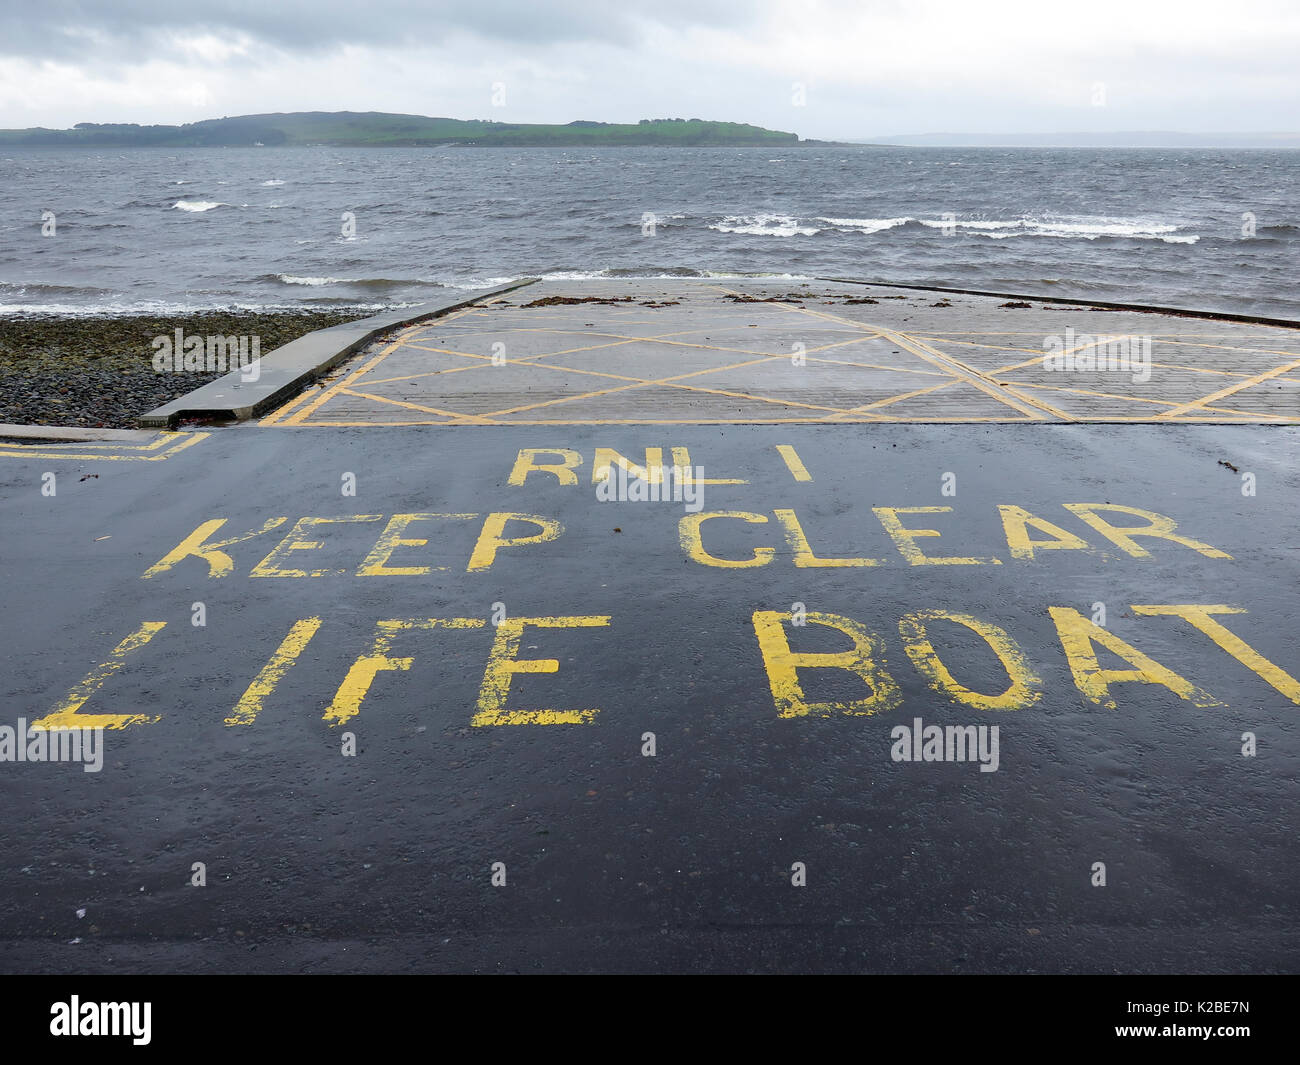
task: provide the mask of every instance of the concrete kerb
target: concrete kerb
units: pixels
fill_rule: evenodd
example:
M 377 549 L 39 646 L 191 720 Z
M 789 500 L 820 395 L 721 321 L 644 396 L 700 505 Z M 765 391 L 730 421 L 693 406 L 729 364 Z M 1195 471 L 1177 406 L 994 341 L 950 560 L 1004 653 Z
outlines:
M 1112 302 L 1091 299 L 1069 298 L 1050 295 L 1001 292 L 863 280 L 846 278 L 817 276 L 814 280 L 836 283 L 926 292 L 933 292 L 990 297 L 1044 303 L 1158 314 L 1180 317 L 1237 322 L 1300 330 L 1300 322 L 1261 316 L 1237 314 L 1226 312 L 1193 310 L 1152 305 Z
M 459 294 L 453 297 L 311 332 L 270 352 L 260 360 L 260 375 L 256 382 L 245 382 L 237 369 L 141 416 L 137 424 L 150 428 L 172 428 L 181 418 L 209 418 L 221 420 L 244 420 L 255 417 L 292 397 L 305 386 L 385 332 L 453 311 L 491 297 L 534 283 L 539 278 L 526 278 L 496 287 Z
M 0 427 L 0 441 L 31 443 L 69 443 L 108 442 L 124 444 L 137 444 L 149 442 L 157 437 L 157 433 L 149 430 L 70 427 L 3 423 Z

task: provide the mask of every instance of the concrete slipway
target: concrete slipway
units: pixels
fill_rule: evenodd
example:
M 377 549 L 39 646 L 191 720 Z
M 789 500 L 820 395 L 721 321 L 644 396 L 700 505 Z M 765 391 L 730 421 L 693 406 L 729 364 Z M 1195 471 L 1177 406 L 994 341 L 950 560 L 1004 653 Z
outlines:
M 0 444 L 5 708 L 0 725 L 103 726 L 103 767 L 0 760 L 0 951 L 6 971 L 1295 971 L 1300 949 L 1294 809 L 1300 794 L 1300 645 L 1294 635 L 1300 332 L 1274 325 L 837 283 L 685 281 L 546 282 L 481 295 L 274 354 L 236 402 L 217 385 L 150 418 L 173 429 L 133 439 Z

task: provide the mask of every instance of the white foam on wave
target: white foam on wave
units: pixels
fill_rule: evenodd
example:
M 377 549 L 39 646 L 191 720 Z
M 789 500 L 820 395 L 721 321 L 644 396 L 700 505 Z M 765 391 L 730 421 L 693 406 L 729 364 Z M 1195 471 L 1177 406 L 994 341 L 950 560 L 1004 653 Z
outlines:
M 209 201 L 198 201 L 180 200 L 173 204 L 172 209 L 190 213 L 203 213 L 221 207 L 234 206 L 223 202 Z
M 654 280 L 687 281 L 706 279 L 750 279 L 759 278 L 779 280 L 811 280 L 810 276 L 802 274 L 699 270 L 697 275 L 689 275 L 648 268 L 643 271 L 632 272 L 621 268 L 615 273 L 608 269 L 588 270 L 559 270 L 537 275 L 541 281 L 570 281 L 575 282 L 615 280 Z M 499 277 L 441 278 L 420 280 L 458 290 L 469 290 L 494 287 L 516 281 L 518 277 L 503 276 Z
M 270 179 L 260 183 L 261 187 L 274 187 L 281 186 L 285 184 L 284 180 L 274 179 Z
M 186 313 L 198 309 L 187 305 L 163 302 L 145 304 L 121 302 L 107 302 L 84 305 L 40 303 L 0 303 L 0 316 L 54 316 L 74 318 L 96 316 L 157 315 Z
M 1020 237 L 1040 237 L 1093 240 L 1105 237 L 1158 240 L 1169 243 L 1194 244 L 1200 239 L 1196 234 L 1180 234 L 1178 225 L 1150 220 L 1114 218 L 1105 216 L 1048 218 L 1025 217 L 1011 220 L 990 220 L 916 219 L 920 224 L 929 228 L 954 228 L 974 235 L 997 239 Z
M 771 271 L 725 271 L 705 270 L 701 272 L 709 279 L 743 279 L 788 280 L 814 280 L 813 275 Z
M 820 227 L 799 225 L 799 219 L 788 215 L 763 213 L 755 215 L 734 215 L 724 217 L 721 221 L 710 224 L 709 228 L 719 232 L 740 234 L 783 237 L 794 236 L 810 236 L 820 232 Z
M 515 277 L 502 277 L 476 278 L 453 280 L 431 279 L 419 279 L 425 283 L 436 284 L 458 290 L 471 290 L 481 288 L 489 288 L 503 285 L 515 280 Z
M 282 284 L 316 287 L 340 284 L 362 285 L 367 286 L 398 285 L 443 284 L 436 279 L 424 278 L 408 279 L 404 278 L 334 277 L 323 277 L 277 274 L 273 276 Z M 503 281 L 511 280 L 506 277 Z
M 946 222 L 942 219 L 937 221 L 921 219 L 921 223 L 928 227 L 936 227 L 941 228 L 948 225 L 980 232 L 987 232 L 994 233 L 1004 230 L 1014 230 L 1023 228 L 1032 229 L 1038 224 L 1032 220 L 1023 219 L 1009 220 L 977 220 L 955 221 Z
M 817 221 L 825 222 L 838 229 L 850 229 L 866 234 L 878 232 L 905 224 L 913 219 L 909 217 L 879 218 L 864 218 L 860 219 L 844 218 L 834 218 L 818 216 Z
M 282 274 L 275 275 L 279 281 L 286 284 L 317 287 L 334 284 L 349 283 L 355 279 L 324 277 L 313 277 Z
M 689 281 L 703 279 L 754 279 L 758 278 L 780 280 L 811 280 L 810 275 L 772 272 L 752 272 L 700 270 L 698 276 L 679 273 L 670 273 L 648 269 L 644 272 L 629 272 L 621 269 L 617 274 L 604 269 L 584 271 L 555 271 L 538 276 L 544 281 L 579 281 L 616 279 Z M 483 284 L 506 283 L 513 278 L 487 279 Z M 456 288 L 476 286 L 449 281 L 444 283 Z

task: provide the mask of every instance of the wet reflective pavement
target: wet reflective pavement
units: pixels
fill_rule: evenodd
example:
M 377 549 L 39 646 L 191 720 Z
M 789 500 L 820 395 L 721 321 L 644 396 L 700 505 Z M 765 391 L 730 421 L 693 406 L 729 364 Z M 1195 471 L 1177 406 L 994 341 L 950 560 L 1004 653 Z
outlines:
M 0 460 L 6 711 L 0 725 L 102 726 L 103 766 L 0 760 L 0 947 L 8 971 L 535 971 L 1292 972 L 1300 955 L 1294 815 L 1300 767 L 1300 656 L 1294 634 L 1298 428 L 1289 425 L 1063 424 L 1051 416 L 962 425 L 862 421 L 858 393 L 836 397 L 850 417 L 772 424 L 496 424 L 504 407 L 445 403 L 458 426 L 318 426 L 358 398 L 333 389 L 360 361 L 269 424 L 162 434 L 150 443 L 4 445 Z M 767 303 L 743 313 L 797 314 Z

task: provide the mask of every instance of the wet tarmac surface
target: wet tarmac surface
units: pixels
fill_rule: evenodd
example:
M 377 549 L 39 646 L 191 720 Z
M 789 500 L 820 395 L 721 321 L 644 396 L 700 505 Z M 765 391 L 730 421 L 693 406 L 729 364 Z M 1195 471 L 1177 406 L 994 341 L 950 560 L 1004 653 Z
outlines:
M 1300 795 L 1300 653 L 1294 633 L 1298 429 L 1286 426 L 780 424 L 767 426 L 603 425 L 292 429 L 246 427 L 161 436 L 155 445 L 6 445 L 0 452 L 5 712 L 0 721 L 105 726 L 103 768 L 0 759 L 0 953 L 5 971 L 523 971 L 1294 972 L 1300 951 L 1295 804 Z M 662 485 L 636 467 L 677 478 L 680 500 L 636 500 Z

